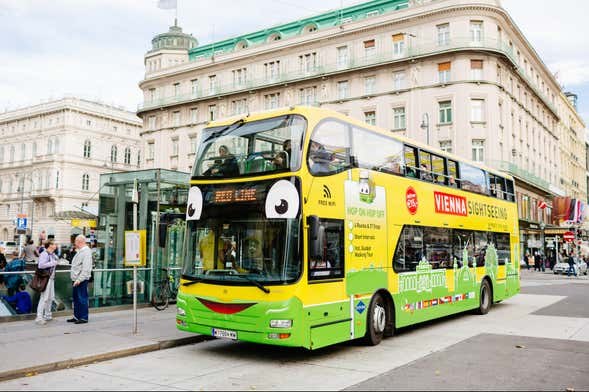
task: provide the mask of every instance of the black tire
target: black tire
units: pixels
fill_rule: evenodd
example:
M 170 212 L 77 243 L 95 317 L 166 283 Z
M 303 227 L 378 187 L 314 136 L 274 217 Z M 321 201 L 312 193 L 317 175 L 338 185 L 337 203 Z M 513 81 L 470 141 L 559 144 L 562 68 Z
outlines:
M 378 292 L 373 297 L 368 309 L 366 333 L 364 339 L 365 344 L 372 346 L 378 345 L 382 341 L 388 321 L 387 310 L 387 306 L 386 302 Z
M 479 299 L 479 307 L 476 312 L 481 315 L 484 315 L 488 313 L 491 307 L 493 302 L 492 295 L 492 290 L 488 280 L 484 279 L 481 284 Z
M 159 285 L 154 288 L 154 290 L 152 302 L 153 306 L 159 311 L 161 311 L 167 308 L 169 303 L 168 286 L 166 285 Z

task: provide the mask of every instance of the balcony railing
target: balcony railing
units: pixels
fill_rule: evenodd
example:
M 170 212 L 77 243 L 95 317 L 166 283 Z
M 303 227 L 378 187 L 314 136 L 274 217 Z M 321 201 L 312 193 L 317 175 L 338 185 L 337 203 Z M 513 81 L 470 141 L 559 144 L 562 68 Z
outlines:
M 519 179 L 546 191 L 550 193 L 555 192 L 554 187 L 547 181 L 531 173 L 526 170 L 521 168 L 515 164 L 510 162 L 504 161 L 489 161 L 490 166 L 506 172 Z
M 223 85 L 217 84 L 214 90 L 202 89 L 183 95 L 177 95 L 146 101 L 138 106 L 138 112 L 159 107 L 184 103 L 206 98 L 248 91 L 277 84 L 290 83 L 332 74 L 345 72 L 368 67 L 406 61 L 411 59 L 429 56 L 441 53 L 474 49 L 491 51 L 505 55 L 513 64 L 516 68 L 518 73 L 535 93 L 554 114 L 558 116 L 556 109 L 548 97 L 538 89 L 519 66 L 511 48 L 502 41 L 487 38 L 474 42 L 469 38 L 454 38 L 441 47 L 437 42 L 423 43 L 408 47 L 401 53 L 380 50 L 365 56 L 364 54 L 354 55 L 350 53 L 347 61 L 340 61 L 303 70 L 287 70 L 271 78 L 265 78 L 249 79 L 240 86 L 236 86 L 233 82 Z

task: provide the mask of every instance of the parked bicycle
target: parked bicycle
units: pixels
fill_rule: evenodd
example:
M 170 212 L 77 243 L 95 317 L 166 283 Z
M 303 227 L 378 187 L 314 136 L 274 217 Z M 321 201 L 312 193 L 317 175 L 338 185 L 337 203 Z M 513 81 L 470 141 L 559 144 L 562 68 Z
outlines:
M 158 310 L 163 310 L 167 308 L 169 304 L 170 300 L 175 300 L 177 296 L 178 290 L 178 284 L 174 276 L 169 268 L 162 268 L 161 270 L 164 272 L 163 279 L 155 283 L 152 299 L 152 305 Z

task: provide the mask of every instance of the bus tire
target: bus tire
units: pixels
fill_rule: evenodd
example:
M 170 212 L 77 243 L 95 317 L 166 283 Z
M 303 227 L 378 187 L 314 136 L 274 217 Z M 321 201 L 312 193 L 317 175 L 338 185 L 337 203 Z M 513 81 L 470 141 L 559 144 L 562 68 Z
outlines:
M 479 298 L 479 307 L 476 312 L 481 315 L 484 315 L 488 313 L 491 307 L 493 302 L 492 295 L 492 289 L 488 279 L 483 279 L 481 283 L 480 293 Z
M 387 304 L 385 300 L 380 293 L 376 293 L 373 297 L 368 309 L 366 331 L 364 340 L 367 345 L 373 346 L 377 345 L 382 341 L 387 324 L 387 312 L 386 308 Z

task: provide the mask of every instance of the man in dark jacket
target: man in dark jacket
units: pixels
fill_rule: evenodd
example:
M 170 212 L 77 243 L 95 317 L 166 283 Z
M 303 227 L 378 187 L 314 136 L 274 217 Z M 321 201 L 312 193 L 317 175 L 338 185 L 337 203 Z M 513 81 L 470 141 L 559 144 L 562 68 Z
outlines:
M 576 271 L 574 267 L 575 263 L 574 258 L 574 254 L 575 253 L 571 252 L 568 257 L 568 260 L 569 268 L 567 272 L 567 276 L 570 276 L 572 272 L 575 276 L 576 278 L 577 274 Z

